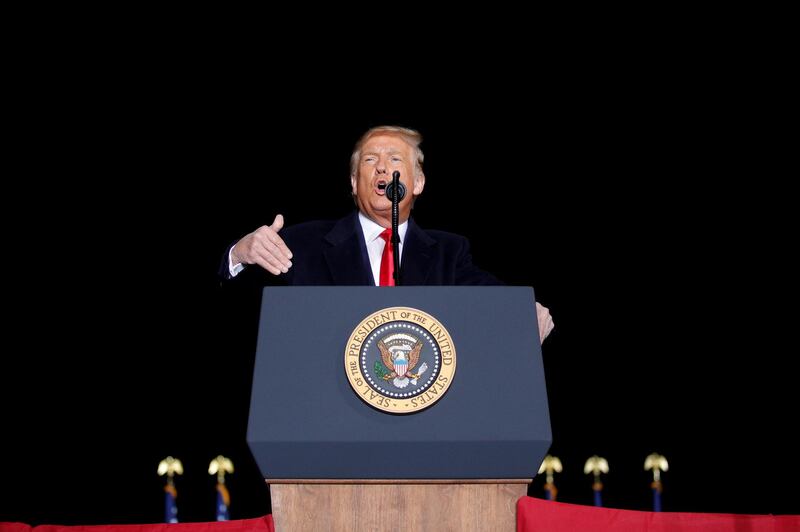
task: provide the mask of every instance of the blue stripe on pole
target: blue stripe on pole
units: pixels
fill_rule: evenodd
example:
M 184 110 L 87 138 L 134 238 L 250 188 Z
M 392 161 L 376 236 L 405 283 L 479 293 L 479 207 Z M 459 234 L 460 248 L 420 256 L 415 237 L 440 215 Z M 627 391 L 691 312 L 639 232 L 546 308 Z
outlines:
M 216 513 L 216 521 L 229 521 L 229 512 L 228 508 L 229 500 L 229 496 L 227 490 L 223 484 L 217 484 Z
M 653 512 L 661 512 L 661 489 L 660 485 L 658 486 L 654 486 L 652 492 L 653 490 Z
M 165 488 L 165 523 L 178 523 L 178 518 L 177 516 L 178 512 L 176 503 L 177 493 L 176 489 L 172 486 L 167 485 Z

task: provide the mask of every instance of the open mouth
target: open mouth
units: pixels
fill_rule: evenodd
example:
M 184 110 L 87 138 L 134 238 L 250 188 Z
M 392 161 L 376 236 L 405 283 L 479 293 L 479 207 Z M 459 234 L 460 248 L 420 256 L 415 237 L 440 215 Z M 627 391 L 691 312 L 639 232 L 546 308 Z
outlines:
M 382 179 L 377 181 L 376 185 L 375 190 L 377 194 L 382 196 L 385 195 L 385 190 L 388 184 L 389 183 L 385 180 Z

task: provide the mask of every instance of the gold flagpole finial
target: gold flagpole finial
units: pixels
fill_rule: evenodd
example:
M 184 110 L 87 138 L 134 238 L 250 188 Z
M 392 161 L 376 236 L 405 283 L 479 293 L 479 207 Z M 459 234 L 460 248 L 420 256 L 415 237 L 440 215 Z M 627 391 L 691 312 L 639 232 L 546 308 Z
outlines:
M 596 483 L 600 482 L 600 474 L 603 473 L 608 474 L 609 468 L 607 460 L 597 455 L 594 455 L 586 461 L 584 468 L 584 474 L 594 474 L 594 480 Z
M 539 469 L 538 474 L 544 473 L 545 471 L 547 475 L 546 480 L 548 484 L 553 484 L 553 472 L 562 472 L 562 465 L 559 458 L 548 454 L 545 457 Z
M 665 457 L 656 453 L 652 453 L 646 457 L 644 465 L 645 471 L 652 469 L 653 473 L 654 482 L 660 483 L 660 471 L 668 471 L 668 463 Z
M 209 466 L 208 473 L 211 475 L 217 474 L 217 480 L 220 484 L 224 484 L 224 477 L 225 473 L 234 473 L 234 467 L 231 460 L 221 455 L 219 455 L 211 461 Z
M 168 483 L 172 486 L 174 474 L 183 475 L 183 467 L 181 461 L 171 456 L 168 456 L 160 462 L 157 471 L 159 476 L 167 475 Z

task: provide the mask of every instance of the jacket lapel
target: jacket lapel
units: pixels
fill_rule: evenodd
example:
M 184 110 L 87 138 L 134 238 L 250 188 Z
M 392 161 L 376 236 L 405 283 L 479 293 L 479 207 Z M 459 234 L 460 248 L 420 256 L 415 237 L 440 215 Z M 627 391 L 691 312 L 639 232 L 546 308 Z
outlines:
M 433 256 L 432 247 L 436 245 L 436 241 L 429 236 L 416 225 L 412 219 L 410 219 L 403 250 L 401 269 L 401 281 L 403 285 L 413 286 L 414 285 L 425 285 L 433 266 Z
M 334 285 L 353 286 L 373 284 L 371 269 L 367 267 L 368 261 L 363 235 L 358 223 L 357 213 L 339 220 L 334 227 L 325 237 L 326 242 L 330 245 L 323 253 L 329 269 Z

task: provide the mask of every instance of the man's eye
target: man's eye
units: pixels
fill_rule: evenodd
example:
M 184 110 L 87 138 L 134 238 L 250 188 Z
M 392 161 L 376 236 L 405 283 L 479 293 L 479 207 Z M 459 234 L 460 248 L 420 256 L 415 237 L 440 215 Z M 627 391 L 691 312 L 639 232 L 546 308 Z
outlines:
M 397 157 L 393 157 L 391 158 L 392 162 L 401 162 L 401 158 Z

